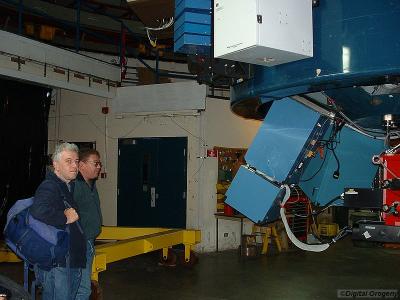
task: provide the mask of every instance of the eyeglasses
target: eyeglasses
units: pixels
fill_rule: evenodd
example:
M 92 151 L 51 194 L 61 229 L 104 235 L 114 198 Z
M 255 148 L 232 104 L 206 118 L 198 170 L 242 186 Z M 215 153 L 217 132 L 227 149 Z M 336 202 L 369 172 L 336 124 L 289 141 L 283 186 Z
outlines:
M 65 162 L 67 165 L 78 165 L 79 161 L 79 160 L 66 159 Z
M 102 163 L 99 161 L 90 161 L 88 160 L 83 162 L 88 163 L 89 163 L 93 165 L 97 168 L 99 167 L 100 168 L 102 167 Z

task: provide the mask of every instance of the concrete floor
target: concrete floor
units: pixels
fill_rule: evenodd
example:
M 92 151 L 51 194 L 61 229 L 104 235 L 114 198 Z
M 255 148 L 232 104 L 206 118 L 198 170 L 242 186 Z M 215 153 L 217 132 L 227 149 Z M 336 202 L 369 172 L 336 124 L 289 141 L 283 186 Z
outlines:
M 311 253 L 293 249 L 289 252 L 278 254 L 272 253 L 265 257 L 260 257 L 252 259 L 239 259 L 237 251 L 230 251 L 200 255 L 198 264 L 192 270 L 182 266 L 172 267 L 162 267 L 157 264 L 158 257 L 154 255 L 145 255 L 129 259 L 109 265 L 107 271 L 100 274 L 99 282 L 103 290 L 103 299 L 107 300 L 120 299 L 129 300 L 138 299 L 183 299 L 187 300 L 198 299 L 210 300 L 235 299 L 337 299 L 337 289 L 400 289 L 400 281 L 398 277 L 398 268 L 400 264 L 400 249 L 372 248 L 364 248 L 354 247 L 349 239 L 340 242 L 323 253 Z M 21 265 L 11 264 L 0 264 L 0 273 L 21 282 L 22 278 Z

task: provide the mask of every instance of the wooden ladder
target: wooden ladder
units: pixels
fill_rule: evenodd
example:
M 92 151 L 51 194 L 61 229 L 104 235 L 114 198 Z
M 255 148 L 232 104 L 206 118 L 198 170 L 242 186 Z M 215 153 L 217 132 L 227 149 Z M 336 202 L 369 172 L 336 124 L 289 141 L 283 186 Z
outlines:
M 267 226 L 263 226 L 253 225 L 252 232 L 253 235 L 258 235 L 262 236 L 262 247 L 261 254 L 267 254 L 270 243 L 272 243 L 272 239 L 274 240 L 277 248 L 280 253 L 282 250 L 280 239 L 277 233 L 276 229 L 275 224 L 270 224 Z

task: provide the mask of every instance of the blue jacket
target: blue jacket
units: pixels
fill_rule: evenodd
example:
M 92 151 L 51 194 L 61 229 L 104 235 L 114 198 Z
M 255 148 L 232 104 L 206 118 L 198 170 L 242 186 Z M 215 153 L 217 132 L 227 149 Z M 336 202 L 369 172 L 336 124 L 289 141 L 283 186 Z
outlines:
M 67 220 L 64 214 L 65 207 L 64 200 L 72 207 L 76 209 L 79 215 L 76 203 L 73 199 L 73 193 L 74 183 L 70 182 L 70 191 L 68 188 L 67 184 L 59 178 L 53 172 L 49 172 L 46 176 L 46 180 L 42 182 L 36 191 L 33 204 L 30 208 L 30 212 L 33 217 L 49 225 L 55 226 L 60 229 L 66 229 L 66 224 Z M 76 221 L 69 225 L 70 235 L 70 267 L 77 268 L 84 268 L 86 264 L 86 239 L 83 233 L 78 226 Z M 59 265 L 65 266 L 65 262 L 63 262 Z

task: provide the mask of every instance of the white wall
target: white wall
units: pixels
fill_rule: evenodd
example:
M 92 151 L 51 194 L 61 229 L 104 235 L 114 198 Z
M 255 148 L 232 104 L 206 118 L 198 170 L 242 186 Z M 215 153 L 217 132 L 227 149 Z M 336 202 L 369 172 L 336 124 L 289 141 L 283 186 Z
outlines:
M 229 101 L 207 99 L 205 111 L 198 113 L 185 112 L 165 115 L 142 115 L 122 114 L 114 115 L 112 111 L 107 115 L 102 114 L 101 109 L 104 105 L 111 107 L 111 100 L 68 91 L 62 90 L 54 94 L 55 104 L 51 108 L 49 124 L 49 152 L 54 148 L 54 141 L 60 140 L 77 142 L 90 141 L 95 141 L 104 163 L 104 169 L 107 173 L 107 177 L 98 181 L 98 186 L 104 218 L 104 225 L 117 225 L 117 198 L 116 194 L 117 178 L 117 164 L 118 138 L 127 137 L 160 137 L 183 136 L 188 137 L 188 169 L 187 228 L 194 228 L 202 230 L 202 243 L 197 247 L 197 251 L 215 251 L 215 220 L 214 215 L 216 208 L 217 158 L 205 158 L 207 149 L 217 146 L 247 148 L 258 128 L 260 122 L 245 120 L 232 114 L 229 108 Z M 240 227 L 238 222 L 220 220 L 220 249 L 228 249 L 237 247 L 239 243 Z M 228 233 L 228 237 L 224 238 L 222 233 Z

